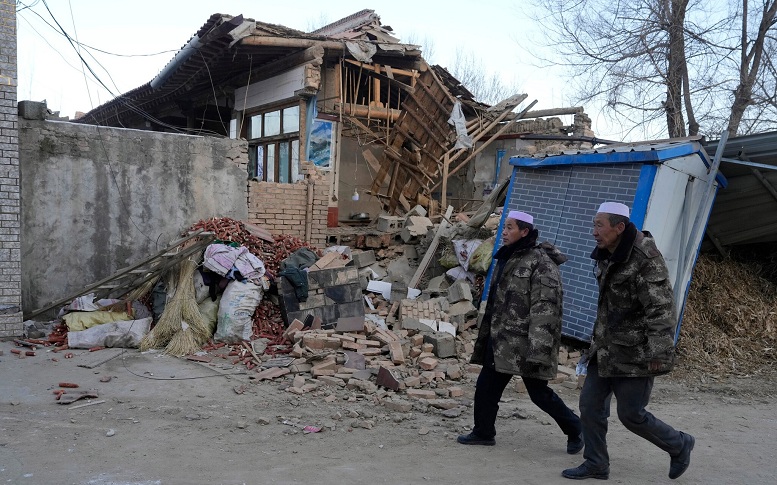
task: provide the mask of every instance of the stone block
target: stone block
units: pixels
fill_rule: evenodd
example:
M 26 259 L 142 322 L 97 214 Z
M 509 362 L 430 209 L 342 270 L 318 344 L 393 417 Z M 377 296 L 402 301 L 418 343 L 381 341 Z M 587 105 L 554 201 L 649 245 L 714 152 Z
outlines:
M 473 298 L 470 285 L 464 280 L 456 280 L 448 289 L 447 298 L 450 304 L 454 304 L 463 301 L 467 301 L 472 302 Z
M 438 360 L 435 358 L 431 357 L 427 357 L 419 360 L 419 367 L 424 370 L 433 370 L 438 364 Z
M 421 380 L 419 376 L 411 376 L 404 379 L 404 383 L 406 387 L 411 388 L 419 387 L 421 384 Z
M 18 101 L 18 114 L 21 118 L 29 120 L 45 120 L 47 113 L 47 106 L 45 102 L 37 102 L 26 100 Z
M 437 357 L 442 358 L 452 357 L 456 356 L 455 338 L 451 334 L 443 332 L 439 332 L 431 334 L 424 334 L 424 340 L 425 344 L 432 344 L 432 351 Z
M 378 373 L 376 378 L 376 382 L 378 386 L 382 386 L 388 389 L 395 391 L 399 390 L 400 385 L 397 379 L 389 370 L 382 366 L 378 368 Z
M 375 253 L 374 250 L 369 250 L 365 251 L 361 251 L 352 253 L 352 261 L 354 266 L 358 268 L 364 268 L 376 263 Z
M 406 392 L 408 397 L 420 399 L 430 399 L 428 400 L 436 399 L 436 394 L 433 390 L 413 389 L 408 389 Z
M 320 376 L 318 379 L 326 385 L 334 387 L 343 387 L 347 384 L 344 380 L 333 376 Z
M 473 305 L 471 301 L 464 300 L 450 305 L 447 310 L 447 312 L 452 318 L 456 316 L 463 316 L 465 320 L 476 317 L 478 312 L 477 308 Z
M 404 364 L 405 362 L 404 353 L 402 347 L 401 341 L 393 341 L 388 344 L 392 363 L 397 364 Z
M 445 275 L 441 275 L 430 279 L 428 283 L 425 291 L 432 296 L 434 296 L 446 293 L 450 285 L 447 280 Z
M 460 366 L 453 364 L 448 366 L 446 370 L 446 374 L 447 378 L 455 380 L 461 379 L 462 375 L 462 370 Z
M 428 213 L 426 209 L 422 206 L 421 205 L 417 205 L 411 209 L 410 210 L 406 215 L 406 219 L 412 216 L 415 216 L 426 217 Z
M 381 214 L 378 216 L 377 225 L 377 230 L 384 232 L 396 232 L 400 230 L 404 227 L 404 219 L 400 217 Z
M 286 329 L 283 334 L 284 338 L 292 343 L 294 340 L 294 333 L 302 329 L 304 325 L 303 322 L 295 318 L 289 325 Z
M 464 390 L 460 387 L 456 386 L 452 386 L 448 388 L 450 397 L 453 398 L 463 397 L 464 395 Z
M 337 332 L 349 332 L 356 331 L 356 332 L 364 330 L 364 324 L 365 320 L 363 316 L 357 316 L 355 317 L 342 317 L 337 319 L 336 327 L 335 328 Z M 340 338 L 342 339 L 342 335 Z

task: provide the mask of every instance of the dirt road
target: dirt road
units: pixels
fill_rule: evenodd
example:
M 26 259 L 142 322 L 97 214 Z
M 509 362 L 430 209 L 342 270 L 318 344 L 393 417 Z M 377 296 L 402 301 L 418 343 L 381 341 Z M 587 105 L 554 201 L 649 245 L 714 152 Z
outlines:
M 392 411 L 355 391 L 323 387 L 301 396 L 283 390 L 291 381 L 256 383 L 234 369 L 219 369 L 154 353 L 128 352 L 92 369 L 77 366 L 110 357 L 115 350 L 95 352 L 76 351 L 73 359 L 39 350 L 37 356 L 21 359 L 10 353 L 13 344 L 0 341 L 0 458 L 0 482 L 12 484 L 144 485 L 193 484 L 420 484 L 520 483 L 531 484 L 571 483 L 559 476 L 562 469 L 580 464 L 582 457 L 565 454 L 565 437 L 524 395 L 508 390 L 501 406 L 496 447 L 459 446 L 454 438 L 471 424 L 471 406 L 445 412 L 416 400 L 411 412 Z M 776 430 L 774 382 L 745 379 L 693 389 L 664 379 L 658 379 L 650 409 L 668 422 L 697 436 L 690 470 L 675 483 L 698 484 L 722 483 L 773 484 L 777 473 L 774 447 Z M 669 456 L 624 429 L 615 419 L 610 426 L 611 483 L 668 483 Z M 95 389 L 99 398 L 60 406 L 52 392 L 62 380 L 77 383 L 80 390 Z M 577 391 L 560 387 L 559 392 L 570 406 L 577 409 Z M 474 376 L 468 376 L 462 384 L 471 400 Z M 324 428 L 320 433 L 305 433 L 302 428 L 308 424 Z M 106 401 L 74 409 L 85 403 Z

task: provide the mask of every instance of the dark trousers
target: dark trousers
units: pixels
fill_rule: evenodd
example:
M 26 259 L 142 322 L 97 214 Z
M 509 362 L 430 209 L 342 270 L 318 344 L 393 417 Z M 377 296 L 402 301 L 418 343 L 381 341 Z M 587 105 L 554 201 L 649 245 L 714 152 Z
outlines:
M 473 433 L 482 438 L 491 439 L 496 435 L 495 423 L 499 407 L 498 403 L 512 375 L 498 372 L 490 365 L 486 364 L 482 368 L 477 381 L 474 402 L 474 425 Z M 548 381 L 524 377 L 523 380 L 530 398 L 534 404 L 554 419 L 564 433 L 570 437 L 578 437 L 582 429 L 580 419 L 569 409 L 558 395 L 548 386 Z
M 618 417 L 626 428 L 654 444 L 671 455 L 679 454 L 684 443 L 680 432 L 658 419 L 645 409 L 649 401 L 654 381 L 654 377 L 617 377 L 605 378 L 599 376 L 597 361 L 589 362 L 585 383 L 580 396 L 580 408 L 585 447 L 584 456 L 587 464 L 596 471 L 609 467 L 609 459 L 606 441 L 612 394 L 616 396 Z

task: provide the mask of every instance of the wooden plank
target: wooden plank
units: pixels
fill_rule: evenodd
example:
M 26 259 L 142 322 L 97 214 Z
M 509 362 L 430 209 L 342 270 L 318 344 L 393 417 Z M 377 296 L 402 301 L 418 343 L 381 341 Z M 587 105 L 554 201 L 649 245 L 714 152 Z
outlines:
M 210 242 L 215 238 L 215 234 L 202 230 L 198 230 L 187 236 L 176 241 L 171 245 L 152 256 L 140 262 L 120 270 L 116 273 L 67 296 L 51 302 L 23 317 L 26 319 L 30 319 L 57 306 L 64 304 L 78 297 L 89 293 L 112 281 L 129 273 L 130 271 L 135 270 L 147 265 L 151 262 L 163 257 L 173 249 L 195 237 L 206 237 L 205 241 Z
M 449 113 L 452 108 L 452 105 L 449 107 L 444 106 L 441 101 L 439 101 L 429 87 L 427 87 L 423 81 L 419 80 L 418 84 L 427 95 L 429 99 L 433 100 L 440 110 L 441 111 Z
M 444 217 L 440 223 L 433 239 L 415 273 L 408 284 L 408 287 L 415 288 L 418 284 L 436 251 L 443 231 L 447 227 L 448 223 L 447 221 L 451 218 L 453 211 L 453 206 L 448 206 Z

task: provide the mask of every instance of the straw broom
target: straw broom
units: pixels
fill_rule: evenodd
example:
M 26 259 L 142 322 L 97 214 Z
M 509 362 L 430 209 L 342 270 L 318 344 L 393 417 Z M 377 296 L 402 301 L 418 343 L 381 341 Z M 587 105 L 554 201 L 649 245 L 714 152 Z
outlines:
M 168 279 L 167 283 L 168 293 L 174 295 L 167 302 L 164 310 L 158 321 L 152 330 L 144 336 L 140 343 L 140 351 L 146 351 L 153 348 L 161 348 L 168 344 L 173 335 L 181 328 L 182 315 L 180 298 L 177 298 L 182 274 L 184 268 L 182 264 L 179 268 L 178 273 L 172 272 L 168 273 Z
M 197 267 L 196 262 L 186 259 L 181 264 L 181 270 L 179 274 L 179 286 L 173 299 L 179 301 L 180 317 L 175 334 L 171 336 L 164 353 L 179 356 L 188 355 L 200 349 L 210 336 L 206 320 L 200 312 L 196 301 L 193 280 L 193 275 Z

